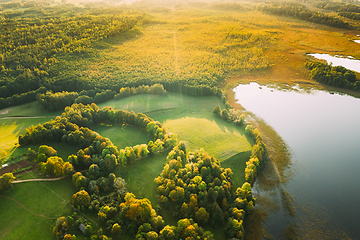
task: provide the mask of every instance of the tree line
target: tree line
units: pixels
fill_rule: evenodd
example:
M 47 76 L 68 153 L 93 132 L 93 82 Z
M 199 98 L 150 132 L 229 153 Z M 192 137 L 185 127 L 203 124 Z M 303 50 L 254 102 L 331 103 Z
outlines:
M 37 99 L 41 106 L 48 111 L 53 111 L 64 110 L 66 106 L 70 106 L 74 103 L 80 103 L 84 104 L 99 103 L 105 102 L 114 98 L 119 99 L 130 96 L 134 95 L 150 93 L 150 94 L 165 95 L 168 93 L 161 84 L 155 84 L 151 86 L 143 85 L 136 87 L 127 87 L 121 88 L 117 94 L 115 91 L 109 90 L 99 89 L 87 90 L 83 90 L 79 93 L 75 92 L 69 92 L 65 91 L 52 93 L 54 92 L 49 91 L 37 95 Z
M 331 86 L 348 89 L 356 91 L 360 91 L 360 80 L 356 76 L 354 72 L 345 68 L 341 66 L 333 66 L 326 63 L 314 62 L 307 62 L 306 65 L 311 71 L 310 74 L 311 78 L 317 81 Z
M 273 14 L 282 16 L 286 16 L 299 19 L 306 21 L 322 24 L 334 27 L 349 29 L 355 28 L 337 16 L 336 15 L 328 14 L 318 11 L 314 11 L 309 9 L 304 5 L 300 3 L 296 2 L 273 2 L 271 3 L 262 5 L 258 8 L 265 12 Z
M 228 104 L 228 108 L 222 109 L 218 104 L 213 110 L 213 114 L 225 120 L 233 123 L 239 126 L 245 126 L 245 133 L 253 139 L 254 143 L 250 158 L 246 163 L 245 174 L 245 180 L 252 185 L 254 183 L 259 172 L 265 162 L 267 153 L 266 146 L 260 133 L 258 129 L 254 128 L 250 123 L 245 123 L 245 115 L 239 111 L 235 109 L 231 108 L 230 104 Z M 224 96 L 222 101 L 227 102 L 225 96 Z
M 35 101 L 37 96 L 40 94 L 44 94 L 47 91 L 45 87 L 41 87 L 36 90 L 29 91 L 29 92 L 19 94 L 15 94 L 10 97 L 0 98 L 0 109 L 23 104 L 30 102 Z
M 317 8 L 339 12 L 349 12 L 360 13 L 360 7 L 359 5 L 347 2 L 323 1 L 311 1 L 312 5 Z

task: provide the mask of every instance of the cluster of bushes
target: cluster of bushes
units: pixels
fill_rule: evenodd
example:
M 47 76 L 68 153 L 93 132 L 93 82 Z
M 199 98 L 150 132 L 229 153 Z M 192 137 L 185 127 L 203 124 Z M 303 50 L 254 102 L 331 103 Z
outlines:
M 162 150 L 165 148 L 171 148 L 177 144 L 177 136 L 174 134 L 167 134 L 161 124 L 141 113 L 135 114 L 133 111 L 115 110 L 109 107 L 99 109 L 95 103 L 90 105 L 74 104 L 70 107 L 66 107 L 65 111 L 62 116 L 38 126 L 27 128 L 25 135 L 19 135 L 19 142 L 20 146 L 36 143 L 58 141 L 79 146 L 85 150 L 80 149 L 77 156 L 72 156 L 72 164 L 77 168 L 88 168 L 91 164 L 100 162 L 103 160 L 106 166 L 107 161 L 114 162 L 115 165 L 120 163 L 124 165 L 128 163 L 132 163 L 139 158 L 144 158 L 151 154 Z M 112 143 L 109 139 L 103 137 L 86 127 L 96 123 L 101 123 L 124 124 L 135 126 L 147 132 L 153 139 L 147 144 L 143 144 L 132 147 L 127 147 L 119 151 Z M 111 170 L 108 166 L 106 170 Z
M 3 174 L 0 178 L 0 192 L 7 190 L 7 189 L 11 188 L 12 184 L 12 183 L 15 179 L 15 178 L 12 173 L 7 173 Z
M 360 91 L 360 80 L 356 78 L 356 76 L 354 72 L 345 68 L 341 66 L 333 66 L 325 63 L 315 62 L 309 62 L 305 65 L 311 70 L 310 74 L 311 78 L 319 82 L 324 83 L 328 85 L 337 87 L 344 88 L 356 91 Z
M 250 124 L 248 125 L 247 125 L 245 129 L 245 133 L 251 137 L 253 139 L 254 143 L 251 154 L 250 158 L 246 163 L 245 174 L 245 178 L 248 183 L 253 184 L 257 176 L 257 175 L 264 163 L 267 152 L 265 142 L 264 144 L 262 136 L 259 131 L 259 130 L 255 128 Z
M 169 207 L 175 210 L 175 214 L 180 218 L 190 218 L 201 225 L 208 223 L 214 226 L 222 225 L 226 225 L 226 232 L 229 238 L 235 237 L 241 239 L 244 235 L 244 231 L 242 224 L 246 213 L 250 212 L 254 205 L 254 200 L 251 194 L 251 185 L 250 187 L 250 196 L 247 191 L 241 189 L 249 189 L 246 184 L 235 192 L 233 188 L 232 176 L 232 172 L 230 168 L 224 169 L 217 160 L 210 156 L 202 149 L 199 151 L 186 153 L 185 142 L 180 142 L 168 155 L 166 164 L 160 176 L 154 179 L 157 186 L 157 191 L 160 197 L 160 203 L 165 207 Z M 244 191 L 248 194 L 242 194 Z
M 51 147 L 46 145 L 40 145 L 37 152 L 29 148 L 27 154 L 26 153 L 28 161 L 33 161 L 39 163 L 39 168 L 42 174 L 45 175 L 54 177 L 59 177 L 63 176 L 67 177 L 71 177 L 72 175 L 75 171 L 73 165 L 69 162 L 64 162 L 63 159 L 57 156 L 57 151 Z
M 9 107 L 19 105 L 30 102 L 35 101 L 38 94 L 42 94 L 47 92 L 45 91 L 47 91 L 45 87 L 41 87 L 36 90 L 33 90 L 25 93 L 19 94 L 15 94 L 10 97 L 2 98 L 0 98 L 0 109 Z
M 227 121 L 233 122 L 235 124 L 241 126 L 245 124 L 245 115 L 239 111 L 235 109 L 226 109 L 228 108 L 222 109 L 218 104 L 213 110 L 213 114 Z
M 324 13 L 323 12 L 315 11 L 309 9 L 304 5 L 300 3 L 296 2 L 273 2 L 259 7 L 259 9 L 265 12 L 278 15 L 291 17 L 303 20 L 326 25 L 334 27 L 349 29 L 353 29 L 353 26 L 339 18 L 338 16 Z
M 338 14 L 343 17 L 354 20 L 360 20 L 360 13 L 354 12 L 339 12 Z

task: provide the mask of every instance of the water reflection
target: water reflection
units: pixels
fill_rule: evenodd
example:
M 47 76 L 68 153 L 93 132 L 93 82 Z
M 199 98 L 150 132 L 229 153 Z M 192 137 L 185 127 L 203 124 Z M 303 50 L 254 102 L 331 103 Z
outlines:
M 268 182 L 266 173 L 272 171 L 264 171 L 262 178 L 254 185 L 254 191 L 277 203 L 281 209 L 271 214 L 265 224 L 265 228 L 276 239 L 291 233 L 296 225 L 301 239 L 316 237 L 320 239 L 346 239 L 350 236 L 354 239 L 360 235 L 360 230 L 357 225 L 360 220 L 360 206 L 358 202 L 360 198 L 360 176 L 357 172 L 360 168 L 360 149 L 358 145 L 360 141 L 360 100 L 346 95 L 332 94 L 321 91 L 311 91 L 311 93 L 299 93 L 295 91 L 281 91 L 252 83 L 248 85 L 241 85 L 235 88 L 235 97 L 245 109 L 252 112 L 263 119 L 276 130 L 290 148 L 292 152 L 291 159 L 293 163 L 290 170 L 295 171 L 295 175 L 286 183 L 273 184 L 269 191 L 261 185 Z M 295 214 L 291 212 L 295 209 Z

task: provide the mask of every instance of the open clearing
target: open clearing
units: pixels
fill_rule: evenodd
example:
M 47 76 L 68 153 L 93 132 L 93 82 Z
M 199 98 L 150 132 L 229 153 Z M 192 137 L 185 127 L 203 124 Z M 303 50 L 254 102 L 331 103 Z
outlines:
M 145 132 L 138 128 L 132 126 L 124 125 L 96 125 L 90 128 L 95 131 L 101 135 L 102 136 L 111 139 L 111 140 L 115 146 L 116 145 L 119 149 L 123 149 L 128 146 L 134 146 L 140 144 L 147 144 L 151 139 L 147 136 L 146 132 Z

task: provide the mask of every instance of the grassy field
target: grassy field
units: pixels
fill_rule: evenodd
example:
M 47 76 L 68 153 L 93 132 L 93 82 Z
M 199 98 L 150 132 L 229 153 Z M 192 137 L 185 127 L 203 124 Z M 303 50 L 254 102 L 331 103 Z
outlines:
M 111 106 L 116 109 L 120 109 L 131 110 L 144 113 L 148 116 L 163 123 L 164 127 L 170 132 L 177 134 L 180 140 L 186 141 L 188 149 L 192 151 L 203 148 L 211 155 L 221 161 L 225 160 L 241 152 L 246 152 L 251 150 L 251 145 L 252 141 L 244 135 L 244 128 L 234 126 L 234 125 L 214 116 L 212 113 L 213 108 L 217 105 L 224 107 L 218 97 L 194 97 L 177 94 L 170 94 L 167 96 L 160 96 L 147 94 L 129 97 L 118 101 L 113 100 L 106 103 L 101 104 L 101 106 Z M 111 136 L 111 130 L 108 130 L 110 134 Z
M 120 100 L 112 100 L 105 103 L 99 104 L 99 107 L 110 106 L 116 109 L 122 109 L 130 111 L 132 110 L 137 113 L 143 113 L 157 121 L 162 122 L 169 119 L 176 119 L 189 116 L 198 117 L 204 117 L 204 113 L 207 117 L 212 116 L 212 111 L 215 106 L 220 104 L 224 109 L 224 107 L 219 98 L 211 96 L 212 97 L 195 97 L 173 93 L 170 93 L 166 96 L 146 94 L 128 97 Z
M 71 208 L 70 202 L 72 196 L 76 191 L 70 180 L 66 179 L 53 182 L 36 182 L 20 183 L 15 185 L 9 190 L 2 194 L 0 198 L 0 239 L 40 239 L 46 240 L 54 238 L 52 231 L 54 225 L 57 217 L 65 215 L 70 212 Z
M 97 132 L 102 136 L 111 139 L 111 140 L 118 148 L 119 149 L 123 149 L 128 146 L 134 146 L 140 144 L 146 144 L 151 140 L 145 132 L 138 128 L 132 126 L 124 125 L 116 125 L 112 126 L 106 125 L 97 125 L 91 128 L 95 131 Z
M 180 140 L 187 142 L 187 146 L 190 151 L 194 151 L 202 148 L 221 162 L 241 152 L 251 151 L 252 146 L 249 139 L 245 136 L 244 129 L 239 127 L 236 127 L 232 124 L 228 124 L 224 121 L 220 119 L 212 119 L 200 118 L 186 117 L 181 119 L 171 120 L 167 120 L 164 124 L 168 130 L 177 134 Z
M 144 83 L 171 80 L 202 82 L 220 85 L 231 93 L 236 84 L 256 81 L 262 84 L 276 84 L 282 86 L 298 84 L 321 88 L 321 86 L 309 78 L 309 71 L 303 64 L 310 59 L 305 53 L 322 53 L 348 55 L 360 59 L 360 46 L 352 41 L 358 32 L 332 28 L 290 18 L 267 15 L 251 8 L 246 8 L 240 11 L 221 11 L 208 8 L 204 9 L 179 7 L 162 11 L 151 10 L 148 22 L 137 30 L 99 42 L 92 53 L 81 55 L 63 55 L 58 57 L 59 65 L 54 65 L 58 73 L 53 79 L 76 79 L 104 84 L 122 82 L 133 82 Z M 216 105 L 224 106 L 217 97 L 193 97 L 170 93 L 168 96 L 143 95 L 129 97 L 118 101 L 114 100 L 98 105 L 141 112 L 162 123 L 168 130 L 177 134 L 180 140 L 185 140 L 189 150 L 204 149 L 221 161 L 222 167 L 230 167 L 234 173 L 233 178 L 236 187 L 241 186 L 244 181 L 244 169 L 250 153 L 252 141 L 245 137 L 243 128 L 237 127 L 213 116 L 212 111 Z M 69 180 L 62 180 L 57 182 L 17 184 L 0 197 L 0 239 L 53 239 L 52 230 L 56 218 L 70 211 L 69 203 L 75 190 Z M 49 113 L 43 111 L 37 103 L 34 102 L 0 111 L 0 165 L 25 152 L 27 148 L 17 148 L 16 143 L 19 134 L 23 134 L 27 127 L 47 121 L 61 112 Z M 161 173 L 167 153 L 162 153 L 127 166 L 117 168 L 116 173 L 127 181 L 129 190 L 139 197 L 149 198 L 154 206 L 158 205 L 155 186 L 153 179 Z M 92 129 L 109 138 L 120 148 L 148 142 L 146 134 L 134 128 L 123 126 L 112 126 L 98 125 Z M 282 143 L 280 140 L 271 144 L 275 137 L 259 124 L 269 149 L 270 156 L 286 169 L 288 152 L 280 148 Z M 78 148 L 61 144 L 51 144 L 65 161 L 69 154 L 77 152 Z M 176 224 L 168 211 L 160 212 L 168 224 Z M 23 174 L 23 178 L 31 178 L 31 175 Z M 229 98 L 230 102 L 234 104 L 234 99 Z

